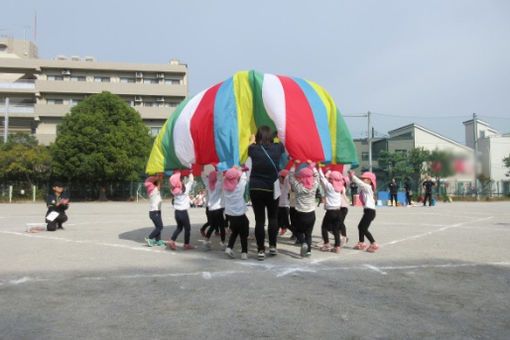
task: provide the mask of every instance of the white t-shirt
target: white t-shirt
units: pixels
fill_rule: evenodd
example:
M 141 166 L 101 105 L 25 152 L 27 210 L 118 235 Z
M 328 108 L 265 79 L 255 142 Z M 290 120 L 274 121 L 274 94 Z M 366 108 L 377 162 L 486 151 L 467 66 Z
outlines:
M 339 209 L 341 206 L 341 193 L 336 191 L 335 190 L 333 186 L 326 177 L 323 172 L 321 168 L 319 171 L 320 179 L 322 183 L 325 193 L 326 197 L 324 206 L 326 210 L 330 210 Z
M 374 209 L 375 211 L 374 191 L 373 193 L 372 186 L 368 184 L 367 184 L 358 178 L 354 175 L 353 174 L 352 179 L 358 186 L 361 189 L 360 198 L 365 208 Z
M 280 181 L 280 188 L 281 194 L 279 198 L 279 207 L 289 207 L 290 205 L 289 199 L 290 185 L 290 180 L 288 175 L 284 180 L 283 184 Z
M 246 203 L 244 199 L 245 190 L 247 182 L 247 176 L 245 172 L 243 172 L 235 189 L 232 191 L 223 190 L 224 201 L 225 205 L 225 214 L 232 216 L 241 216 L 245 214 L 248 209 Z
M 208 200 L 207 201 L 207 206 L 210 212 L 219 209 L 224 208 L 223 189 L 223 176 L 220 172 L 217 176 L 217 180 L 214 189 L 210 191 L 208 177 L 203 173 L 201 177 L 206 188 Z
M 188 210 L 190 207 L 190 201 L 189 194 L 191 190 L 194 180 L 194 178 L 192 174 L 190 174 L 187 182 L 185 185 L 185 190 L 181 190 L 181 193 L 178 194 L 174 196 L 174 201 L 173 205 L 175 210 Z
M 295 209 L 300 212 L 310 212 L 314 211 L 317 204 L 315 198 L 316 191 L 319 185 L 318 172 L 314 167 L 313 171 L 313 175 L 314 181 L 311 189 L 305 188 L 301 182 L 295 178 L 294 168 L 292 167 L 289 175 L 291 184 L 295 193 Z
M 161 210 L 162 199 L 161 198 L 160 192 L 157 187 L 155 187 L 149 196 L 150 202 L 150 211 L 157 211 Z

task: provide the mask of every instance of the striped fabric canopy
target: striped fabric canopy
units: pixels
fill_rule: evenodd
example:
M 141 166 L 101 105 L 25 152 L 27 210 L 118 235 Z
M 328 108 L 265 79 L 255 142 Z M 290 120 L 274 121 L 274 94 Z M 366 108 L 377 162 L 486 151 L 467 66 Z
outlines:
M 357 165 L 357 156 L 354 144 L 349 131 L 335 103 L 324 89 L 315 83 L 297 78 L 261 73 L 254 71 L 243 71 L 237 73 L 232 77 L 201 92 L 183 101 L 166 122 L 155 140 L 146 170 L 150 174 L 178 169 L 190 168 L 194 165 L 219 164 L 220 170 L 245 163 L 251 135 L 255 134 L 258 126 L 266 125 L 277 131 L 279 140 L 283 143 L 291 158 L 304 161 L 309 160 L 326 163 Z

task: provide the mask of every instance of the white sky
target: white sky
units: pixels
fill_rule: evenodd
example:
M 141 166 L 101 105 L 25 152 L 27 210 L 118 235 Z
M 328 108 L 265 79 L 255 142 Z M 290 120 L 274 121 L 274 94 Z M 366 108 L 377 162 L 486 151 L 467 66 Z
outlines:
M 236 71 L 249 69 L 304 78 L 322 85 L 331 95 L 344 115 L 374 111 L 374 128 L 380 133 L 414 122 L 458 141 L 464 142 L 464 128 L 461 122 L 471 118 L 474 112 L 501 132 L 510 132 L 510 1 L 473 0 L 386 1 L 380 0 L 334 1 L 265 0 L 249 1 L 235 0 L 199 1 L 195 0 L 173 1 L 69 1 L 3 0 L 0 9 L 0 34 L 23 39 L 26 28 L 29 39 L 33 37 L 34 12 L 37 11 L 37 42 L 40 58 L 52 58 L 59 54 L 87 56 L 91 55 L 102 61 L 165 63 L 174 58 L 189 65 L 189 88 L 192 95 L 231 76 Z M 366 133 L 366 119 L 345 118 L 355 138 Z

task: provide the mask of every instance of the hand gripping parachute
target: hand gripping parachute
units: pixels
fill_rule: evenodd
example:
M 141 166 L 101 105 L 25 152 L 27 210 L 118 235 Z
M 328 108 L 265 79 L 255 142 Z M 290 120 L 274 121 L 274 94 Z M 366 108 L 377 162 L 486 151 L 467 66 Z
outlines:
M 261 73 L 254 71 L 244 71 L 235 73 L 232 77 L 201 92 L 183 101 L 166 122 L 155 140 L 146 169 L 146 173 L 153 174 L 170 170 L 190 168 L 195 165 L 218 164 L 219 169 L 245 163 L 251 135 L 255 134 L 258 126 L 267 125 L 277 132 L 278 138 L 284 145 L 291 158 L 303 161 L 310 160 L 324 163 L 357 165 L 358 161 L 355 147 L 351 135 L 339 110 L 327 92 L 315 83 L 297 78 Z

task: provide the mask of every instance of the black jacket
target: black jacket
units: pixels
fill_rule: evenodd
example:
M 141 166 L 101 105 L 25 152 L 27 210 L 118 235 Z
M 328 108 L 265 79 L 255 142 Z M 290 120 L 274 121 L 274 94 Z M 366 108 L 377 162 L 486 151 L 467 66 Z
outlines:
M 60 214 L 65 214 L 65 210 L 69 209 L 68 208 L 68 204 L 62 204 L 58 206 L 56 205 L 63 199 L 69 199 L 69 195 L 67 193 L 63 192 L 62 192 L 60 196 L 58 197 L 53 193 L 48 195 L 46 199 L 46 202 L 48 209 L 46 216 L 51 212 L 54 211 L 58 212 Z

